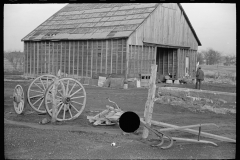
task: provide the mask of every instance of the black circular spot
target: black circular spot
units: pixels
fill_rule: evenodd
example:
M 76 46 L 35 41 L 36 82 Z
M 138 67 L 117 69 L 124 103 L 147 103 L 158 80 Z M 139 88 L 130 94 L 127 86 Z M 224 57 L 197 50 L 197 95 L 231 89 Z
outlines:
M 119 119 L 119 125 L 121 129 L 125 132 L 130 133 L 135 131 L 139 128 L 140 124 L 140 120 L 139 116 L 136 113 L 129 111 L 125 112 L 124 112 Z

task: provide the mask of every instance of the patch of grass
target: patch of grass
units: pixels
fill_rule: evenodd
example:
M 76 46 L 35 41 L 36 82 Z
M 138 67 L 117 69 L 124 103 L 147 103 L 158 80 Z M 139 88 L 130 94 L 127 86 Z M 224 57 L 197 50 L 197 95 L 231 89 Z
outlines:
M 224 80 L 229 81 L 236 82 L 236 66 L 226 66 L 218 65 L 220 66 L 214 65 L 201 65 L 202 69 L 204 72 L 204 74 L 206 78 L 210 78 Z

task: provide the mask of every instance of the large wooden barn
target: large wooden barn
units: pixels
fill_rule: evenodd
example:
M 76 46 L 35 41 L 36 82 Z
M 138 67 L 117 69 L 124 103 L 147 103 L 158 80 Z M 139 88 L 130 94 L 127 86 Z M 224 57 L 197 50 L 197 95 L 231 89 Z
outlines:
M 126 78 L 133 77 L 137 77 L 141 74 L 149 74 L 151 70 L 151 64 L 158 64 L 158 74 L 166 75 L 170 74 L 180 78 L 187 75 L 193 76 L 195 70 L 197 49 L 201 44 L 187 16 L 180 3 L 112 3 L 114 4 L 105 3 L 91 4 L 68 4 L 44 22 L 21 40 L 24 41 L 25 63 L 24 72 L 26 76 L 36 76 L 47 73 L 56 75 L 59 69 L 70 76 L 77 77 L 87 77 L 91 78 L 95 75 L 104 74 L 115 74 L 124 76 Z

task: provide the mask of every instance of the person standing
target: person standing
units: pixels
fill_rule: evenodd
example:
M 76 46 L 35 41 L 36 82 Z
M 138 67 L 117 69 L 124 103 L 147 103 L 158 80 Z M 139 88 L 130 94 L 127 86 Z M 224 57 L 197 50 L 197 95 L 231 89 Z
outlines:
M 196 74 L 196 84 L 195 88 L 200 90 L 201 88 L 201 83 L 204 79 L 204 73 L 201 69 L 201 66 L 199 66 Z

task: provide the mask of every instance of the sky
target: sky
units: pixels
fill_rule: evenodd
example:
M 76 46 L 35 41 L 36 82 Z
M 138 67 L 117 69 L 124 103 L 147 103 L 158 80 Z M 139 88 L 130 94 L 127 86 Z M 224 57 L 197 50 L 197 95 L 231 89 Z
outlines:
M 211 48 L 219 52 L 223 55 L 236 55 L 236 4 L 232 3 L 181 3 L 181 4 L 187 15 L 202 45 L 197 48 L 199 52 Z M 23 51 L 23 42 L 20 40 L 23 38 L 37 27 L 55 13 L 62 8 L 68 4 L 65 3 L 58 4 L 4 4 L 4 51 Z

